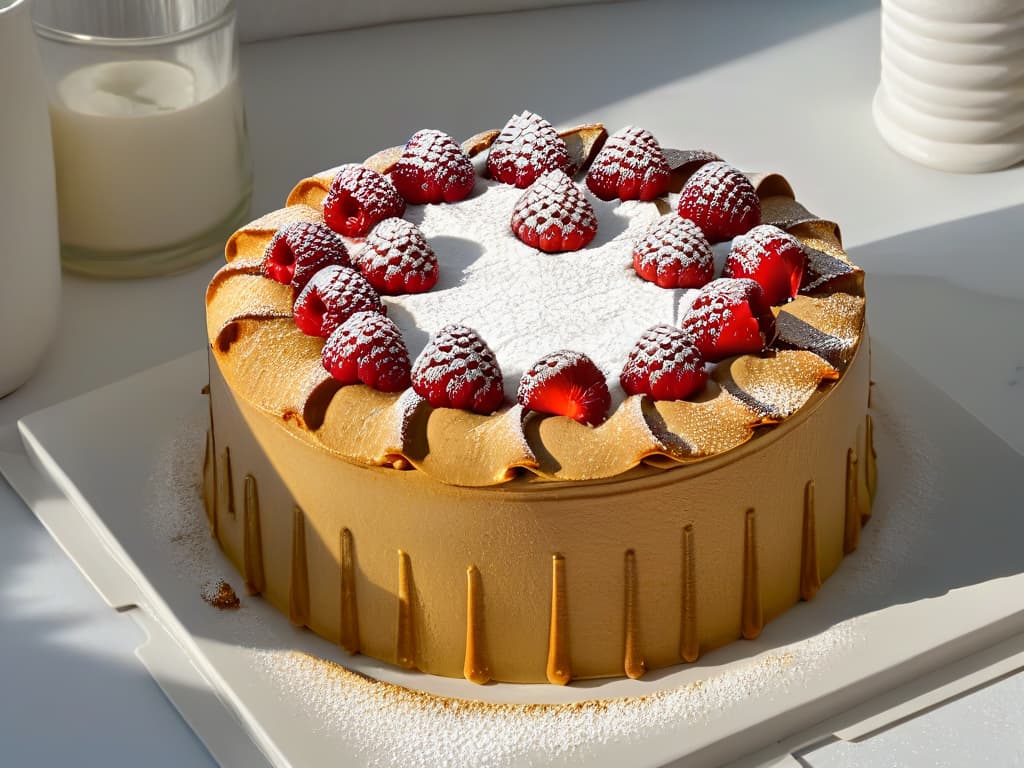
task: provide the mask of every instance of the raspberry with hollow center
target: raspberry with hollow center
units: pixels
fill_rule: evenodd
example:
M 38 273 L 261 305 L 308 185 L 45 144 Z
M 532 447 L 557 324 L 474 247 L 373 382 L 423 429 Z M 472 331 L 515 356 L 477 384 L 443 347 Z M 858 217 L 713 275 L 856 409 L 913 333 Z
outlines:
M 278 230 L 265 249 L 261 269 L 263 275 L 280 283 L 293 286 L 297 291 L 301 291 L 312 277 L 320 270 L 331 265 L 351 267 L 351 263 L 345 243 L 333 230 L 320 222 L 295 222 Z
M 379 222 L 391 217 L 401 217 L 405 211 L 405 201 L 387 178 L 367 167 L 356 164 L 350 164 L 342 167 L 333 179 L 323 202 L 323 214 L 325 223 L 334 231 L 349 237 L 365 237 Z
M 329 266 L 317 273 L 306 285 L 294 302 L 293 313 L 296 325 L 307 335 L 327 337 L 353 314 L 362 311 L 385 312 L 384 308 L 375 289 L 355 270 L 339 266 Z

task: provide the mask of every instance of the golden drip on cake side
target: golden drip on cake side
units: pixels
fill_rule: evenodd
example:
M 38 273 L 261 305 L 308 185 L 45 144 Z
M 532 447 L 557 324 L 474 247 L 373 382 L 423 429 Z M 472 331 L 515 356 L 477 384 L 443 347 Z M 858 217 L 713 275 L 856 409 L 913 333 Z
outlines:
M 262 529 L 260 521 L 259 503 L 256 479 L 249 473 L 245 478 L 245 489 L 243 549 L 243 566 L 242 571 L 246 589 L 249 595 L 261 594 L 265 587 L 265 579 L 263 563 Z
M 305 515 L 298 505 L 292 505 L 291 569 L 288 584 L 288 617 L 294 626 L 310 626 L 309 572 L 306 553 Z
M 341 579 L 340 637 L 339 645 L 351 654 L 359 653 L 359 630 L 357 600 L 355 581 L 354 544 L 351 532 L 348 528 L 342 528 L 340 535 L 341 563 L 340 575 Z
M 467 680 L 479 684 L 487 683 L 491 678 L 490 668 L 486 660 L 486 643 L 484 626 L 483 593 L 480 572 L 474 565 L 467 568 L 467 594 L 466 647 L 463 674 Z
M 679 656 L 685 662 L 694 662 L 699 656 L 700 646 L 697 619 L 697 595 L 694 525 L 688 523 L 683 529 L 682 567 L 682 606 Z
M 821 579 L 818 561 L 818 547 L 814 503 L 814 480 L 808 480 L 805 487 L 804 504 L 804 516 L 802 538 L 800 581 L 800 598 L 805 601 L 810 600 L 816 595 L 821 586 Z

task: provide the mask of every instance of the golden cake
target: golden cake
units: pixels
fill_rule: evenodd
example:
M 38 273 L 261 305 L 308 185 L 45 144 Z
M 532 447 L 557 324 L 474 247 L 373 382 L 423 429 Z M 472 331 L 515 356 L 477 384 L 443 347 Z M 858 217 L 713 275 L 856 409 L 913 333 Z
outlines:
M 299 624 L 346 649 L 402 666 L 473 681 L 541 682 L 628 675 L 686 662 L 736 639 L 757 637 L 764 624 L 815 592 L 858 541 L 875 488 L 863 274 L 842 251 L 838 225 L 809 213 L 778 174 L 741 174 L 708 152 L 665 149 L 646 131 L 630 127 L 610 135 L 598 124 L 558 132 L 536 115 L 525 113 L 460 145 L 438 131 L 419 131 L 407 144 L 299 181 L 284 206 L 235 232 L 207 292 L 211 419 L 204 466 L 204 495 L 212 532 L 252 593 L 261 595 Z

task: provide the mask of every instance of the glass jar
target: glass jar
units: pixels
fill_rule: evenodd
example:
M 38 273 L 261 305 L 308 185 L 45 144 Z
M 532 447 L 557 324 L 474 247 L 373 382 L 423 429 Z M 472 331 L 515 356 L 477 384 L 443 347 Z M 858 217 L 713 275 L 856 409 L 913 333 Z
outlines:
M 239 73 L 234 0 L 139 0 L 129 4 L 119 0 L 34 0 L 33 17 L 47 82 L 56 170 L 62 262 L 68 270 L 97 277 L 138 277 L 180 271 L 221 251 L 226 240 L 248 215 L 252 178 Z

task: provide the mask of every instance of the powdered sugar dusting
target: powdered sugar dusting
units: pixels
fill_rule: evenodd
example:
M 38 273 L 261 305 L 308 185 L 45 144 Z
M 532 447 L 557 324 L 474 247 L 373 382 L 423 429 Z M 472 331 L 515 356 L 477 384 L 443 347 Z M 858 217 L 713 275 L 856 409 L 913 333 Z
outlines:
M 661 734 L 677 731 L 681 724 L 706 724 L 729 716 L 730 711 L 749 698 L 798 687 L 828 664 L 838 663 L 853 648 L 858 638 L 853 622 L 845 622 L 821 635 L 682 687 L 638 697 L 587 701 L 572 705 L 482 704 L 474 701 L 435 696 L 369 680 L 328 662 L 296 652 L 267 650 L 255 652 L 256 661 L 288 698 L 298 702 L 311 720 L 356 748 L 359 758 L 369 766 L 462 766 L 585 765 L 599 756 L 612 743 L 638 745 Z
M 632 245 L 661 214 L 653 203 L 592 201 L 598 227 L 596 238 L 583 250 L 547 255 L 518 241 L 508 225 L 521 190 L 489 180 L 478 180 L 476 194 L 456 205 L 415 206 L 408 209 L 406 218 L 418 224 L 437 254 L 442 278 L 429 293 L 384 298 L 415 359 L 431 334 L 448 323 L 461 323 L 477 330 L 496 356 L 503 373 L 506 394 L 513 397 L 523 372 L 544 354 L 560 349 L 571 349 L 589 356 L 605 374 L 615 403 L 623 397 L 617 380 L 631 348 L 645 330 L 659 321 L 676 325 L 696 291 L 660 288 L 637 277 L 632 269 Z
M 219 582 L 237 580 L 237 573 L 220 564 L 218 543 L 211 537 L 201 496 L 202 470 L 208 413 L 205 408 L 186 413 L 179 432 L 171 438 L 158 455 L 153 475 L 148 479 L 145 496 L 148 521 L 156 539 L 167 544 L 172 565 L 181 577 L 194 583 L 197 597 L 215 592 Z

